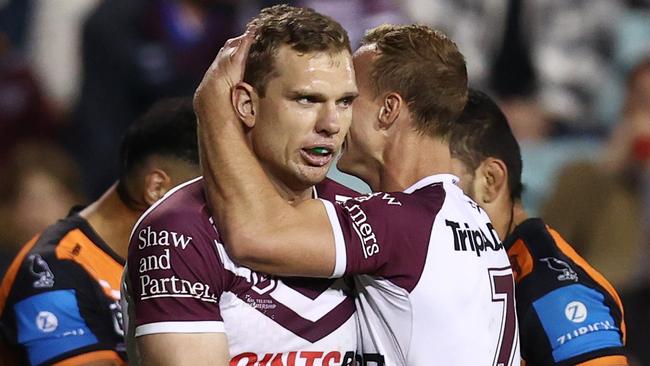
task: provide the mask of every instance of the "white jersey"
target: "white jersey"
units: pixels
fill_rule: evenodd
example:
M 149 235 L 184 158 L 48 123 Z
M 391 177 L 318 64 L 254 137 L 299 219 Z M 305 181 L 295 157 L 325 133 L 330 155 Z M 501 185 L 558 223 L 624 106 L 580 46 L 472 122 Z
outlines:
M 132 337 L 161 333 L 226 332 L 232 365 L 336 366 L 353 364 L 357 345 L 357 330 L 354 303 L 343 280 L 290 278 L 271 277 L 234 264 L 227 255 L 207 209 L 202 182 L 196 179 L 169 194 L 145 214 L 133 230 L 129 250 L 126 278 L 128 290 L 128 330 L 129 347 L 133 347 Z M 326 197 L 353 192 L 331 181 L 326 181 L 315 188 L 320 197 Z
M 512 366 L 520 364 L 518 331 L 515 307 L 513 275 L 507 255 L 488 217 L 456 184 L 457 178 L 448 174 L 426 177 L 402 193 L 374 193 L 334 204 L 324 201 L 335 236 L 337 259 L 334 276 L 354 275 L 358 293 L 357 308 L 361 330 L 363 355 L 366 361 L 378 360 L 376 364 L 419 366 L 441 365 L 452 366 Z

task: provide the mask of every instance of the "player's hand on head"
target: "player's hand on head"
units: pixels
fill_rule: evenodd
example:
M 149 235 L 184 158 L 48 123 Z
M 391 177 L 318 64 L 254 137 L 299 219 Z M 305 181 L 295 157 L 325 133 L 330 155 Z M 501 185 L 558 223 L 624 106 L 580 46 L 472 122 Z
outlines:
M 237 120 L 231 104 L 231 92 L 234 86 L 241 82 L 243 78 L 246 60 L 250 46 L 254 38 L 254 29 L 249 28 L 245 33 L 235 38 L 229 39 L 220 50 L 212 63 L 206 72 L 194 95 L 194 109 L 200 122 L 207 120 L 223 122 L 230 120 Z

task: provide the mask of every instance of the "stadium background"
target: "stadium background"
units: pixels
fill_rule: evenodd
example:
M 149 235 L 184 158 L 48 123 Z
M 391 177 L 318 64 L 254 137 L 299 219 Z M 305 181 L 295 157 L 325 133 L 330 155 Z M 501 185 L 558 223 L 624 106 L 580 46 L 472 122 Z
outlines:
M 645 346 L 650 339 L 650 180 L 650 0 L 296 0 L 289 3 L 311 7 L 338 20 L 348 30 L 354 47 L 368 27 L 384 23 L 420 22 L 439 28 L 457 42 L 467 61 L 471 85 L 487 91 L 501 103 L 522 146 L 524 162 L 525 205 L 563 233 L 566 239 L 623 293 L 632 359 L 637 365 L 650 364 L 650 351 Z M 0 0 L 0 269 L 2 273 L 18 247 L 38 231 L 65 214 L 73 204 L 92 201 L 111 184 L 116 171 L 115 150 L 121 134 L 132 120 L 160 97 L 190 95 L 224 40 L 240 33 L 246 21 L 262 7 L 279 2 L 259 0 Z M 329 175 L 358 190 L 368 191 L 363 182 L 334 170 Z

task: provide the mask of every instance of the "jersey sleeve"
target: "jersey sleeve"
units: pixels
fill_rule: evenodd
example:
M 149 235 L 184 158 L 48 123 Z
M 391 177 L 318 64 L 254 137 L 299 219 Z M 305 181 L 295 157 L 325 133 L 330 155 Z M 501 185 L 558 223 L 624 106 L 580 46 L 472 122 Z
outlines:
M 134 229 L 130 242 L 126 273 L 129 297 L 132 302 L 130 311 L 136 319 L 128 319 L 134 328 L 136 337 L 156 333 L 198 333 L 223 332 L 224 328 L 219 306 L 219 299 L 225 287 L 225 272 L 215 248 L 218 235 L 207 214 L 196 208 L 170 208 L 163 205 L 159 211 L 155 209 L 149 212 Z
M 617 319 L 616 312 L 609 308 L 605 301 L 603 294 L 583 284 L 577 283 L 555 289 L 534 301 L 526 314 L 522 314 L 521 333 L 528 335 L 538 335 L 534 337 L 528 337 L 528 342 L 538 343 L 525 346 L 529 350 L 538 350 L 549 349 L 546 344 L 550 345 L 552 359 L 545 353 L 524 355 L 528 362 L 535 364 L 570 365 L 612 355 L 623 355 L 623 331 L 620 327 L 621 320 Z
M 425 256 L 434 220 L 444 198 L 444 190 L 442 196 L 426 203 L 418 202 L 418 198 L 402 193 L 375 193 L 332 203 L 323 199 L 334 235 L 336 248 L 336 262 L 333 277 L 339 277 L 344 275 L 367 274 L 388 278 L 404 275 L 412 264 Z
M 21 293 L 20 300 L 15 302 L 11 308 L 15 324 L 15 340 L 24 350 L 30 364 L 36 365 L 84 357 L 88 360 L 107 359 L 123 362 L 122 357 L 115 351 L 122 342 L 119 319 L 107 311 L 106 301 L 96 283 L 83 269 L 72 261 L 58 260 L 50 255 L 32 254 L 26 257 L 14 284 L 16 291 Z

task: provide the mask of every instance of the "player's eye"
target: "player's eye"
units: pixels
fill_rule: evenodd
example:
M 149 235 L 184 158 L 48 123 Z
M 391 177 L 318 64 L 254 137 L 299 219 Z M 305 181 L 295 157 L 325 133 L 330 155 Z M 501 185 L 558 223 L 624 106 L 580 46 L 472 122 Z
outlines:
M 351 106 L 353 101 L 354 101 L 354 98 L 350 97 L 345 97 L 347 98 L 344 98 L 339 101 L 339 105 L 343 107 L 347 107 Z
M 299 96 L 294 99 L 298 104 L 307 105 L 309 105 L 317 102 L 316 98 L 309 96 Z
M 340 99 L 338 103 L 340 107 L 346 108 L 350 107 L 355 99 L 355 96 L 348 96 L 350 97 L 345 97 L 341 99 Z

